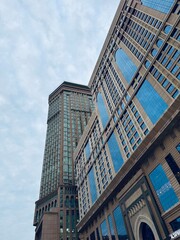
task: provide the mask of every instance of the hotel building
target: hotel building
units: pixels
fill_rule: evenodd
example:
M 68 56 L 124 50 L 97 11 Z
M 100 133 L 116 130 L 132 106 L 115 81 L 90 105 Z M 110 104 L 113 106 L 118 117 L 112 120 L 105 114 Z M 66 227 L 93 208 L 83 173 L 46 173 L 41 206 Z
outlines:
M 180 115 L 179 111 L 180 103 L 179 89 L 180 85 L 180 15 L 180 1 L 164 0 L 121 0 L 89 83 L 95 107 L 87 126 L 74 153 L 75 172 L 77 183 L 80 221 L 77 226 L 79 233 L 79 238 L 83 240 L 118 239 L 144 240 L 177 239 L 180 235 L 180 146 Z
M 43 163 L 39 198 L 35 205 L 34 226 L 36 226 L 35 233 L 35 240 L 51 240 L 78 239 L 78 235 L 76 229 L 77 220 L 79 219 L 78 205 L 77 190 L 75 184 L 73 157 L 73 153 L 93 111 L 93 106 L 90 89 L 86 86 L 67 82 L 63 82 L 57 89 L 50 94 L 49 99 L 49 109 L 47 123 L 47 130 Z

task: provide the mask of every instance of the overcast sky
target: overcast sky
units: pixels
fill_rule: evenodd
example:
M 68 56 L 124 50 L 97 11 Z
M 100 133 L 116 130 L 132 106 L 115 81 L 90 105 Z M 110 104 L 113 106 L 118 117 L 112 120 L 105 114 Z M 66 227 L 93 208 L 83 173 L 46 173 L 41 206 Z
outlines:
M 91 75 L 119 2 L 119 0 L 4 0 L 0 0 L 0 162 L 0 238 L 6 240 L 34 240 L 34 227 L 32 226 L 34 210 L 34 203 L 38 198 L 45 139 L 47 111 L 48 106 L 47 101 L 49 94 L 64 81 L 70 81 L 83 84 L 88 84 Z

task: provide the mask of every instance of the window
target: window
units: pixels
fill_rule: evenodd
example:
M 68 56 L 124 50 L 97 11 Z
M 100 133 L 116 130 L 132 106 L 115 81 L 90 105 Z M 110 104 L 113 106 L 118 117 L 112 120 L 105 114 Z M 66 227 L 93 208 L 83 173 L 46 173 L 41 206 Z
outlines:
M 166 161 L 171 169 L 178 182 L 180 183 L 180 170 L 177 164 L 171 154 L 169 154 L 165 157 Z
M 168 105 L 167 104 L 163 99 L 156 91 L 150 83 L 146 80 L 144 82 L 138 91 L 136 95 L 137 98 L 141 104 L 144 109 L 144 110 L 149 117 L 154 125 L 163 114 L 167 108 Z
M 95 180 L 94 172 L 93 168 L 92 168 L 89 173 L 88 176 L 90 188 L 90 192 L 91 196 L 92 204 L 96 201 L 97 197 L 96 185 Z
M 117 207 L 113 212 L 113 214 L 116 226 L 118 237 L 119 240 L 125 239 L 127 240 L 128 238 L 124 222 L 120 207 Z
M 174 0 L 162 0 L 164 1 L 160 0 L 162 1 L 152 0 L 142 0 L 142 4 L 148 7 L 152 8 L 156 10 L 164 13 L 168 13 L 170 10 L 174 2 Z
M 180 154 L 180 142 L 176 147 L 177 150 Z
M 95 232 L 92 232 L 90 235 L 90 240 L 95 240 Z
M 157 54 L 157 50 L 155 49 L 153 49 L 151 53 L 153 57 L 154 56 Z
M 115 236 L 113 224 L 111 215 L 108 216 L 108 221 L 111 235 L 112 240 L 115 240 Z
M 108 113 L 106 107 L 102 96 L 100 92 L 99 91 L 97 98 L 97 104 L 100 115 L 100 116 L 102 123 L 103 127 L 105 127 L 109 119 Z
M 150 62 L 147 60 L 145 63 L 145 67 L 148 68 L 150 66 Z
M 109 240 L 108 231 L 106 221 L 105 219 L 101 224 L 100 226 L 101 226 L 102 239 L 105 240 Z
M 172 226 L 173 231 L 179 230 L 180 228 L 180 217 L 177 218 L 171 222 L 170 221 L 171 228 Z
M 166 175 L 162 166 L 163 165 L 158 165 L 149 175 L 151 182 L 153 186 L 161 204 L 164 211 L 168 210 L 170 208 L 178 202 L 179 202 L 178 198 L 169 180 Z
M 120 169 L 124 162 L 119 148 L 116 138 L 113 132 L 108 140 L 108 145 L 112 160 L 114 167 L 115 172 L 116 172 Z
M 169 25 L 168 25 L 164 28 L 164 32 L 167 34 L 170 32 L 172 27 Z
M 97 240 L 100 240 L 99 229 L 97 227 L 96 230 Z
M 88 141 L 85 147 L 86 159 L 87 160 L 88 160 L 90 155 L 90 145 Z
M 125 79 L 129 84 L 131 80 L 135 73 L 137 69 L 137 67 L 131 59 L 122 49 L 118 49 L 115 56 L 116 62 Z

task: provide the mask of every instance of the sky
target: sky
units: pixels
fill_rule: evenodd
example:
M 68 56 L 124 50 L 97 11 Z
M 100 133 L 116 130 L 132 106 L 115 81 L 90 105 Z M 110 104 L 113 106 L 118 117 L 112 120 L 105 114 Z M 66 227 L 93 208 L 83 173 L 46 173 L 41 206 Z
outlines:
M 1 239 L 10 240 L 34 240 L 34 227 L 32 226 L 34 211 L 34 202 L 38 199 L 44 149 L 46 130 L 46 125 L 48 106 L 48 95 L 64 81 L 69 81 L 84 84 L 88 84 L 90 78 L 106 36 L 120 0 L 9 0 L 1 0 L 0 3 L 0 214 L 0 231 Z

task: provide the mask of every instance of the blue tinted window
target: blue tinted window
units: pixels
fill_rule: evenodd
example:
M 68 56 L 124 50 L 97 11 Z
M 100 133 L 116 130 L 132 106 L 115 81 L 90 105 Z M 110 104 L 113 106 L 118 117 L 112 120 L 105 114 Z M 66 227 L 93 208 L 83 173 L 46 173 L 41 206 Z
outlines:
M 111 215 L 109 215 L 108 218 L 109 226 L 112 239 L 115 240 L 115 236 L 113 224 Z
M 172 27 L 169 25 L 168 25 L 164 28 L 164 32 L 167 34 L 170 32 Z
M 88 141 L 85 147 L 86 158 L 88 161 L 90 154 L 90 146 Z
M 108 113 L 106 107 L 104 103 L 103 98 L 101 94 L 102 93 L 98 93 L 97 100 L 97 104 L 100 115 L 100 116 L 102 123 L 103 127 L 105 127 L 109 119 Z
M 124 239 L 128 239 L 128 238 L 124 222 L 123 217 L 121 212 L 120 207 L 117 207 L 113 212 L 113 214 L 116 226 L 118 237 L 119 240 Z
M 172 96 L 174 98 L 175 98 L 179 95 L 179 91 L 177 89 Z
M 174 205 L 179 201 L 173 188 L 162 167 L 162 165 L 158 165 L 149 175 L 150 179 L 158 197 L 160 202 L 162 206 L 164 211 L 168 210 L 170 208 Z
M 170 10 L 174 2 L 174 0 L 141 0 L 142 4 L 148 7 L 152 8 L 156 10 L 164 13 L 168 13 Z
M 137 67 L 131 59 L 122 49 L 118 49 L 116 52 L 116 57 L 115 55 L 116 61 L 116 62 L 118 66 L 124 77 L 128 83 L 130 82 L 137 69 Z
M 180 154 L 180 142 L 176 147 L 177 150 Z
M 157 54 L 157 50 L 155 49 L 153 49 L 151 53 L 152 53 L 152 56 L 155 56 Z
M 171 72 L 174 74 L 178 71 L 179 68 L 176 64 L 175 66 L 172 70 Z
M 113 132 L 112 134 L 108 140 L 108 145 L 112 160 L 114 167 L 115 172 L 116 172 L 120 169 L 123 164 L 124 161 L 123 160 L 118 144 L 115 136 Z
M 169 92 L 167 93 L 172 93 L 174 89 L 174 86 L 172 85 L 170 85 L 167 90 Z
M 172 226 L 173 231 L 179 230 L 180 228 L 180 217 L 177 218 L 171 222 L 170 221 L 171 228 Z
M 165 89 L 169 83 L 170 82 L 166 79 L 163 83 L 162 85 Z
M 92 168 L 89 173 L 88 176 L 90 188 L 90 190 L 92 202 L 93 203 L 96 201 L 97 197 L 96 185 L 94 176 L 94 172 L 93 168 Z
M 108 239 L 107 240 L 109 239 L 107 226 L 106 221 L 105 219 L 101 224 L 100 226 L 101 226 L 102 239 L 104 240 Z
M 150 83 L 146 80 L 145 80 L 141 87 L 136 95 L 136 96 L 144 109 L 144 110 L 149 117 L 154 125 L 163 114 L 167 108 L 168 106 L 167 104 L 155 90 Z
M 145 67 L 148 68 L 150 66 L 150 62 L 147 60 L 145 63 Z
M 163 40 L 159 39 L 156 43 L 157 47 L 161 47 L 162 43 L 163 45 Z

